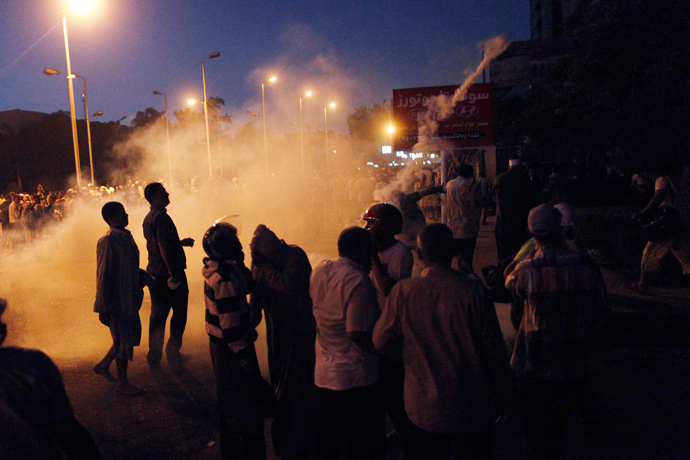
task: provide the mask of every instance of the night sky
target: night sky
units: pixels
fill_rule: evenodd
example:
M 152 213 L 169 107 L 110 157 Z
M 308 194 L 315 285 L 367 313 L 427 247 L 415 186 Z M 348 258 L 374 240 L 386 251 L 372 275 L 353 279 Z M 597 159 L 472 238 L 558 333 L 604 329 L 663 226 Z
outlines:
M 261 1 L 243 2 L 220 0 L 178 1 L 95 0 L 94 10 L 86 14 L 74 12 L 66 0 L 3 0 L 0 21 L 0 88 L 0 110 L 19 109 L 46 112 L 69 109 L 67 85 L 63 76 L 46 76 L 41 71 L 46 67 L 66 71 L 60 8 L 66 11 L 72 71 L 87 78 L 89 112 L 104 111 L 100 121 L 113 121 L 127 115 L 126 123 L 147 107 L 164 110 L 164 97 L 152 95 L 153 89 L 167 94 L 170 112 L 188 107 L 187 98 L 203 99 L 201 61 L 216 50 L 222 55 L 206 62 L 208 97 L 220 97 L 227 103 L 223 111 L 232 115 L 235 128 L 250 120 L 245 111 L 261 112 L 261 81 L 275 74 L 279 82 L 266 85 L 266 105 L 268 122 L 286 131 L 298 118 L 299 96 L 309 88 L 315 95 L 304 101 L 305 123 L 323 118 L 323 106 L 334 100 L 339 106 L 329 117 L 329 127 L 346 132 L 345 119 L 358 105 L 369 105 L 391 97 L 392 88 L 460 84 L 481 59 L 477 44 L 499 34 L 508 33 L 514 41 L 528 39 L 528 0 L 390 1 Z M 75 100 L 78 118 L 85 116 L 81 98 L 83 82 L 75 79 Z

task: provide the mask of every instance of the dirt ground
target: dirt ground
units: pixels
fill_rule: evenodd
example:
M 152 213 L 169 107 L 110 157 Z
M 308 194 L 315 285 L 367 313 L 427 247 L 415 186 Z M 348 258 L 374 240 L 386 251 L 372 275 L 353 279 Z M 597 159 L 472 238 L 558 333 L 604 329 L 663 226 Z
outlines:
M 592 366 L 592 380 L 603 405 L 603 419 L 589 423 L 578 423 L 575 414 L 567 435 L 564 459 L 690 459 L 690 351 L 690 290 L 685 288 L 663 288 L 653 290 L 654 295 L 642 297 L 622 287 L 627 280 L 619 273 L 605 272 L 615 315 Z M 183 350 L 192 357 L 185 372 L 172 374 L 164 363 L 159 371 L 151 372 L 145 361 L 146 344 L 137 349 L 129 374 L 133 383 L 148 389 L 143 397 L 126 397 L 115 393 L 113 385 L 91 371 L 94 362 L 73 362 L 68 359 L 55 359 L 63 374 L 66 387 L 78 417 L 91 433 L 105 458 L 126 460 L 219 459 L 213 374 L 207 346 L 203 339 L 203 331 L 187 331 L 195 340 L 188 341 Z M 495 459 L 525 459 L 525 453 L 518 421 L 513 417 L 495 429 Z M 475 269 L 494 263 L 493 225 L 482 227 L 475 258 Z M 509 321 L 507 304 L 496 304 L 507 346 L 511 348 L 515 335 Z M 274 458 L 270 444 L 270 419 L 266 428 L 269 458 Z M 142 322 L 146 328 L 148 312 L 146 304 L 142 312 Z M 391 445 L 388 458 L 397 458 L 397 450 Z

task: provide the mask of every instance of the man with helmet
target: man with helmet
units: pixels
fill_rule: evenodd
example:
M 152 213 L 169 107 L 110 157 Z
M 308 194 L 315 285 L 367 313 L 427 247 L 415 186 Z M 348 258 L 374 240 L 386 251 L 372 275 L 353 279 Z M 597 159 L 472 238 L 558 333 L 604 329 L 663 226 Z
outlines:
M 192 247 L 195 241 L 191 238 L 180 239 L 175 225 L 165 209 L 170 204 L 169 195 L 162 184 L 155 182 L 147 185 L 144 190 L 144 196 L 151 205 L 150 211 L 145 218 L 143 224 L 143 233 L 147 241 L 148 261 L 147 271 L 156 278 L 154 285 L 150 287 L 151 301 L 151 312 L 149 330 L 149 351 L 146 358 L 150 366 L 158 366 L 161 359 L 167 318 L 171 310 L 170 335 L 166 347 L 166 353 L 169 365 L 173 371 L 182 369 L 183 361 L 180 350 L 187 319 L 188 299 L 189 290 L 185 273 L 186 265 L 186 258 L 183 247 Z
M 394 237 L 402 231 L 403 219 L 401 212 L 394 206 L 388 203 L 380 203 L 372 206 L 365 212 L 363 218 L 366 222 L 365 229 L 369 231 L 375 244 L 375 250 L 372 255 L 372 268 L 370 275 L 377 289 L 379 305 L 382 309 L 393 286 L 400 280 L 408 278 L 412 275 L 414 259 L 411 249 L 405 244 Z M 407 444 L 410 422 L 405 411 L 403 396 L 404 368 L 402 361 L 398 358 L 385 355 L 380 357 L 380 384 L 382 388 L 382 400 L 384 407 L 395 427 L 397 436 L 404 450 L 407 450 Z
M 257 335 L 246 296 L 250 293 L 253 283 L 251 273 L 244 264 L 244 254 L 235 227 L 228 223 L 220 222 L 208 229 L 203 238 L 203 247 L 208 257 L 204 258 L 202 272 L 205 282 L 204 288 L 206 312 L 205 328 L 210 340 L 210 351 L 214 372 L 216 377 L 221 455 L 222 459 L 264 460 L 266 456 L 264 429 L 265 411 L 263 390 L 267 383 L 262 379 L 254 346 Z

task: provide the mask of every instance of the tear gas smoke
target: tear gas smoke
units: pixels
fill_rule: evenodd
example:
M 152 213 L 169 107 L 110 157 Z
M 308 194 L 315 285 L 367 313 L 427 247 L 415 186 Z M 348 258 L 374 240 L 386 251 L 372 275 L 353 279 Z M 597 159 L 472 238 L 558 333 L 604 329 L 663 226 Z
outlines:
M 336 239 L 340 231 L 350 225 L 362 225 L 361 216 L 366 206 L 348 191 L 348 185 L 357 182 L 359 160 L 353 153 L 346 138 L 331 131 L 329 140 L 332 151 L 329 171 L 325 170 L 324 133 L 305 133 L 305 164 L 303 169 L 299 131 L 287 124 L 292 132 L 282 135 L 276 133 L 275 124 L 298 117 L 298 93 L 295 89 L 294 98 L 284 100 L 287 107 L 273 105 L 268 117 L 269 134 L 268 139 L 269 169 L 266 176 L 262 131 L 251 121 L 243 124 L 237 119 L 232 126 L 234 133 L 223 133 L 219 145 L 218 132 L 211 129 L 212 169 L 214 177 L 210 180 L 203 122 L 192 120 L 172 124 L 170 134 L 173 184 L 170 179 L 164 119 L 133 131 L 130 138 L 114 147 L 110 153 L 109 175 L 112 186 L 125 185 L 128 180 L 139 181 L 141 186 L 153 181 L 163 182 L 171 194 L 168 212 L 176 224 L 181 238 L 195 238 L 194 248 L 185 248 L 190 291 L 188 321 L 183 349 L 198 349 L 209 341 L 204 329 L 203 279 L 200 272 L 204 255 L 201 242 L 204 233 L 215 220 L 225 216 L 240 229 L 248 266 L 250 262 L 248 247 L 254 228 L 262 222 L 290 244 L 298 244 L 307 252 L 313 265 L 322 259 L 337 257 Z M 3 318 L 9 328 L 7 344 L 39 349 L 62 361 L 99 361 L 112 343 L 107 328 L 101 325 L 93 309 L 96 275 L 96 242 L 109 229 L 99 213 L 103 203 L 110 200 L 122 201 L 129 216 L 129 227 L 140 250 L 140 267 L 146 268 L 147 252 L 141 224 L 150 207 L 142 196 L 130 201 L 117 194 L 104 200 L 85 197 L 75 202 L 65 220 L 45 230 L 45 236 L 0 256 L 0 295 L 8 299 L 10 305 Z M 148 317 L 150 313 L 150 299 L 145 288 L 145 299 L 140 314 L 143 330 L 141 346 L 135 349 L 135 360 L 143 360 L 148 348 Z M 266 366 L 265 331 L 260 325 L 261 340 L 257 347 L 264 370 Z M 347 87 L 356 85 L 342 77 L 333 84 Z M 323 69 L 327 58 L 313 65 Z M 308 111 L 323 114 L 323 108 L 312 108 Z M 367 199 L 371 200 L 372 184 Z
M 413 147 L 413 151 L 436 151 L 451 147 L 449 142 L 433 138 L 438 130 L 438 121 L 443 120 L 452 114 L 455 104 L 465 99 L 469 88 L 488 65 L 493 60 L 505 51 L 511 42 L 507 35 L 501 35 L 481 43 L 483 51 L 483 59 L 476 69 L 465 80 L 452 96 L 442 95 L 431 98 L 426 111 L 418 120 L 418 126 L 419 142 Z

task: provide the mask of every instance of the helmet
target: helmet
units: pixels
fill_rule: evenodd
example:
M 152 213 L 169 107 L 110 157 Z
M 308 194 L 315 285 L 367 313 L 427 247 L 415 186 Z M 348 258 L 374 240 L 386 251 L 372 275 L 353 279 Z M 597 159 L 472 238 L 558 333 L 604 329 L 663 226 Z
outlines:
M 392 232 L 393 235 L 401 233 L 403 225 L 403 218 L 401 213 L 394 205 L 387 203 L 380 203 L 372 206 L 364 213 L 363 220 L 368 221 L 378 221 L 383 227 Z
M 237 236 L 237 228 L 230 224 L 225 222 L 219 222 L 211 226 L 206 232 L 203 238 L 203 247 L 205 252 L 211 259 L 218 260 L 226 260 L 230 259 L 234 260 L 243 259 L 242 246 Z

